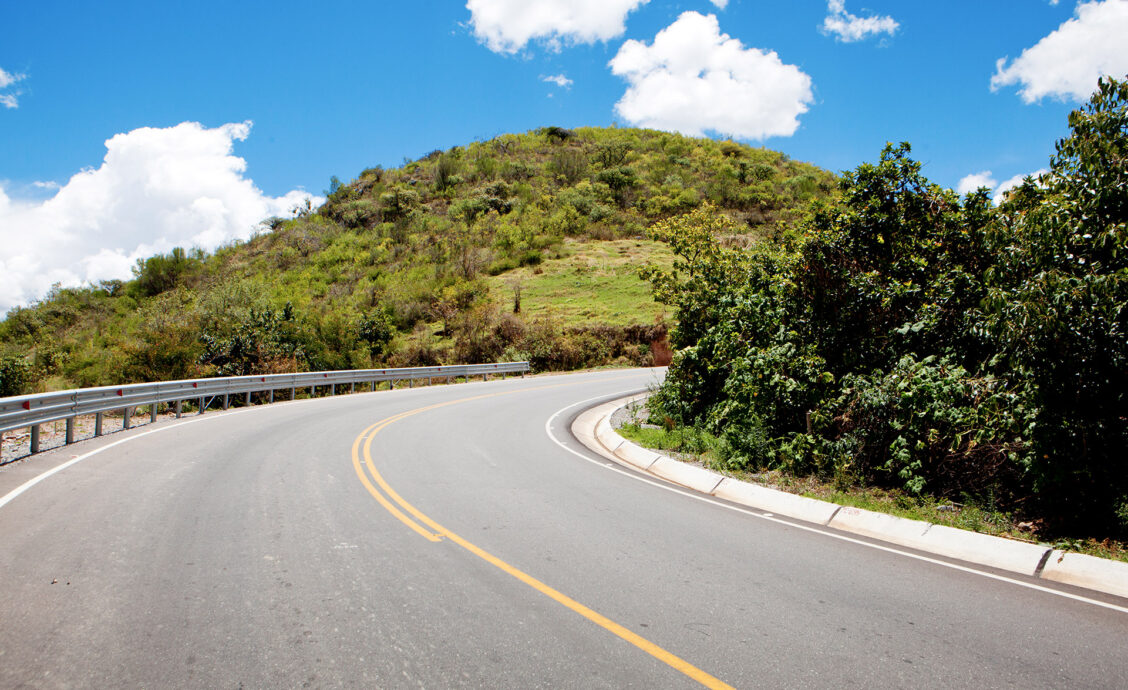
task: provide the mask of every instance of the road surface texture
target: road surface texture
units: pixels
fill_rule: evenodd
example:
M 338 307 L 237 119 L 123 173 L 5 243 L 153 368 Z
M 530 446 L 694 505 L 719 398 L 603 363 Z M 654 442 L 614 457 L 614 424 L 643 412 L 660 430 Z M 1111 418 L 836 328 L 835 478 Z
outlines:
M 992 577 L 928 561 L 666 488 L 584 451 L 566 432 L 570 421 L 584 407 L 648 387 L 658 374 L 648 370 L 616 370 L 351 395 L 212 414 L 148 431 L 136 430 L 42 454 L 0 471 L 0 496 L 78 455 L 115 443 L 34 485 L 0 507 L 0 687 L 361 687 L 668 688 L 689 687 L 1126 687 L 1128 666 L 1128 602 L 1061 586 L 1056 591 L 1092 598 L 1088 603 L 1031 587 L 1054 587 L 1022 576 Z

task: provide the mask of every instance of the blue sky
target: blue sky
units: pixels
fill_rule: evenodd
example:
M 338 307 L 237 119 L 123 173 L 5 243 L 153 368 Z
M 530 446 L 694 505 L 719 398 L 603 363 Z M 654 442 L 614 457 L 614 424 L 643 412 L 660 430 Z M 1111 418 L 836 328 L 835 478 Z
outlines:
M 4 4 L 0 17 L 0 241 L 10 249 L 0 259 L 0 309 L 35 299 L 53 282 L 74 284 L 127 274 L 135 258 L 179 244 L 213 246 L 249 234 L 260 217 L 288 211 L 305 192 L 320 195 L 333 174 L 348 181 L 369 165 L 395 166 L 435 149 L 549 125 L 572 127 L 640 124 L 747 140 L 836 171 L 876 158 L 885 141 L 909 141 L 932 180 L 953 188 L 979 181 L 991 186 L 1045 167 L 1055 140 L 1066 132 L 1066 116 L 1101 73 L 1128 74 L 1128 0 L 992 0 L 988 2 L 903 3 L 889 0 L 771 3 L 760 0 L 503 0 L 305 3 L 287 2 L 41 2 Z M 681 92 L 694 94 L 690 106 L 666 101 Z

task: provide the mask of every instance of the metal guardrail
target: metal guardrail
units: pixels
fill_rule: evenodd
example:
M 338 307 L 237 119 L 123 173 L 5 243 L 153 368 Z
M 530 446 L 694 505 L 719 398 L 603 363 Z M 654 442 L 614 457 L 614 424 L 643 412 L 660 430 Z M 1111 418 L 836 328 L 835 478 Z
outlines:
M 222 410 L 230 407 L 232 396 L 244 396 L 246 404 L 250 406 L 253 393 L 268 393 L 268 402 L 273 402 L 275 391 L 288 391 L 290 400 L 295 398 L 298 389 L 310 388 L 312 396 L 318 387 L 327 387 L 330 395 L 336 394 L 337 386 L 348 385 L 352 391 L 357 384 L 371 384 L 372 391 L 379 382 L 390 382 L 392 388 L 399 382 L 407 381 L 409 388 L 417 381 L 424 379 L 482 376 L 484 381 L 494 374 L 524 374 L 530 371 L 529 362 L 509 362 L 505 363 L 386 369 L 353 370 L 212 378 L 79 389 L 23 396 L 0 398 L 0 435 L 13 429 L 30 428 L 30 453 L 39 452 L 39 425 L 66 419 L 66 444 L 75 442 L 75 418 L 95 414 L 95 437 L 103 434 L 103 415 L 108 412 L 123 411 L 123 428 L 130 428 L 135 408 L 149 406 L 151 421 L 155 421 L 160 403 L 174 405 L 177 418 L 181 416 L 183 401 L 196 401 L 198 414 L 202 414 L 215 400 L 221 400 Z

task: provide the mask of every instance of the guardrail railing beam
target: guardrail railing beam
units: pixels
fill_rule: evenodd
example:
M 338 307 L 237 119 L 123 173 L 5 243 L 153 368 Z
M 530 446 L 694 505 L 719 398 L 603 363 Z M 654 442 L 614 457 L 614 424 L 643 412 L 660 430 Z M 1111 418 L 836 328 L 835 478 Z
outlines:
M 181 418 L 186 401 L 197 404 L 197 414 L 203 414 L 209 405 L 221 396 L 225 411 L 241 394 L 247 407 L 254 404 L 254 394 L 258 392 L 260 402 L 274 402 L 276 390 L 290 389 L 290 400 L 296 399 L 296 390 L 308 388 L 310 397 L 318 397 L 318 385 L 325 389 L 322 395 L 335 396 L 338 386 L 349 385 L 349 393 L 356 393 L 358 383 L 367 384 L 374 393 L 385 380 L 389 389 L 395 389 L 398 382 L 412 388 L 417 380 L 433 386 L 438 378 L 444 383 L 468 381 L 479 375 L 488 382 L 491 375 L 498 374 L 504 379 L 511 373 L 523 377 L 531 370 L 527 361 L 495 364 L 338 371 L 232 377 L 123 385 L 0 398 L 0 439 L 6 431 L 29 428 L 31 453 L 41 451 L 41 424 L 66 420 L 65 443 L 77 441 L 77 417 L 91 415 L 95 417 L 94 437 L 105 434 L 105 414 L 121 412 L 123 429 L 132 428 L 134 414 L 140 409 L 148 409 L 149 424 L 156 422 L 161 404 L 174 411 L 176 418 Z

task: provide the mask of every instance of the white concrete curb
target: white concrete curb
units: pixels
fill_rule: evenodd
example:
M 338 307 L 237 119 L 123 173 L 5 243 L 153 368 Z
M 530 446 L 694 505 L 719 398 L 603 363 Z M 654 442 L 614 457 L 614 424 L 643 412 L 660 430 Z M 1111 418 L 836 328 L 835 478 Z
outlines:
M 1042 578 L 1117 595 L 1128 598 L 1128 564 L 1076 553 L 1053 550 L 1041 574 Z
M 573 422 L 572 432 L 585 446 L 606 457 L 679 485 L 741 505 L 960 560 L 1128 598 L 1128 563 L 1053 550 L 1046 546 L 1012 540 L 835 504 L 792 494 L 729 478 L 707 469 L 681 462 L 627 441 L 610 427 L 610 419 L 617 410 L 648 395 L 642 394 L 602 404 L 581 413 Z

